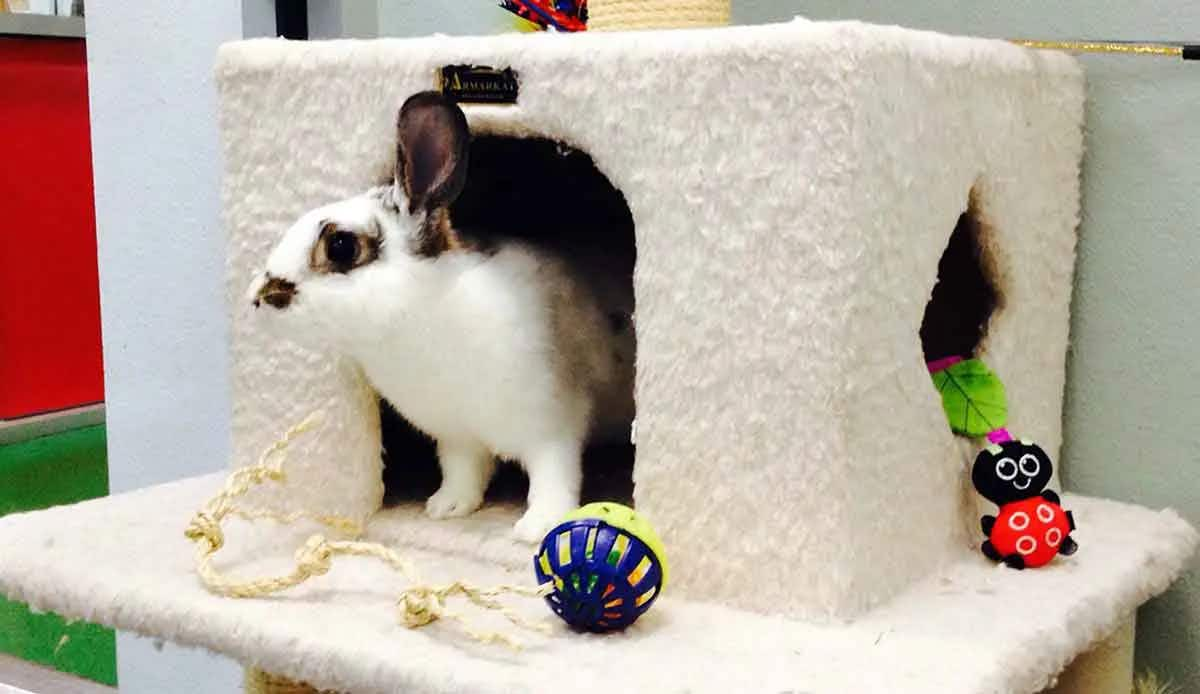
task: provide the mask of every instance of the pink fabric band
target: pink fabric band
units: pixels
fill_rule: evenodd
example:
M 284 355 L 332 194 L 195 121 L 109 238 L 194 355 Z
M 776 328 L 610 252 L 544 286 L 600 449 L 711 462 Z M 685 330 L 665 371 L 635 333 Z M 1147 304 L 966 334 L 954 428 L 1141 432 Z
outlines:
M 933 374 L 944 370 L 957 363 L 963 361 L 963 357 L 959 356 L 951 356 L 927 362 L 927 366 L 929 373 Z

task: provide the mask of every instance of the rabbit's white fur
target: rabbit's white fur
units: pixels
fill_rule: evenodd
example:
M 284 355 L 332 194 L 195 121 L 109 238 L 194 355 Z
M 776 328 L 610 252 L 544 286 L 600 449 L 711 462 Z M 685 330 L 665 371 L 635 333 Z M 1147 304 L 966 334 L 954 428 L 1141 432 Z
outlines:
M 515 527 L 517 537 L 534 542 L 579 503 L 582 449 L 590 436 L 625 432 L 632 417 L 633 330 L 613 331 L 595 286 L 561 259 L 521 242 L 506 242 L 484 251 L 456 247 L 429 257 L 412 251 L 430 212 L 409 213 L 402 184 L 377 189 L 306 213 L 288 230 L 249 289 L 258 313 L 299 341 L 348 355 L 360 364 L 369 382 L 413 425 L 435 438 L 444 483 L 427 502 L 427 513 L 437 518 L 467 515 L 480 506 L 497 457 L 520 462 L 530 477 L 528 509 Z M 342 274 L 314 268 L 314 247 L 330 224 L 339 229 L 376 234 L 378 258 Z M 269 277 L 287 280 L 294 290 L 285 308 L 272 308 L 257 301 Z

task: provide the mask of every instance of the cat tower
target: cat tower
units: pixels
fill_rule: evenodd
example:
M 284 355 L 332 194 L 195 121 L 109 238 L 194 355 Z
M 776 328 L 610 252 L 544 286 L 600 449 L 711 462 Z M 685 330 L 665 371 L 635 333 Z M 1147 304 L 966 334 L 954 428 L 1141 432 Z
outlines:
M 1084 88 L 1081 66 L 1064 54 L 891 27 L 798 21 L 775 25 L 629 32 L 330 42 L 246 41 L 223 46 L 217 60 L 224 151 L 235 468 L 251 464 L 291 425 L 320 410 L 322 425 L 291 443 L 284 482 L 253 491 L 258 508 L 347 516 L 435 580 L 532 584 L 531 548 L 510 538 L 519 506 L 492 503 L 466 519 L 430 521 L 416 502 L 383 508 L 378 399 L 353 366 L 270 338 L 252 318 L 244 288 L 284 229 L 311 207 L 366 190 L 393 170 L 396 110 L 408 95 L 436 87 L 443 66 L 483 65 L 517 72 L 515 104 L 463 104 L 474 133 L 552 138 L 585 152 L 625 196 L 637 236 L 637 440 L 633 498 L 662 535 L 672 564 L 672 584 L 657 605 L 627 633 L 605 637 L 574 634 L 556 622 L 548 635 L 530 635 L 519 652 L 477 644 L 441 621 L 415 630 L 397 623 L 394 602 L 403 579 L 368 558 L 339 559 L 328 573 L 270 598 L 234 599 L 213 594 L 197 579 L 194 548 L 182 535 L 192 516 L 225 482 L 221 473 L 80 504 L 0 519 L 0 593 L 44 609 L 226 654 L 278 677 L 253 677 L 255 688 L 310 685 L 339 691 L 508 692 L 570 687 L 576 691 L 1035 692 L 1048 688 L 1069 664 L 1114 632 L 1181 573 L 1198 538 L 1176 513 L 1068 494 L 1081 551 L 1042 570 L 1017 573 L 978 555 L 978 511 L 966 477 L 974 448 L 951 435 L 925 365 L 918 333 L 950 234 L 965 213 L 977 222 L 987 271 L 1001 297 L 977 350 L 1004 379 L 1012 405 L 1009 426 L 1058 458 L 1079 195 Z M 232 525 L 215 565 L 245 577 L 285 573 L 314 527 L 299 522 Z M 641 3 L 594 1 L 593 28 L 724 24 L 729 3 L 677 2 L 690 21 L 618 14 Z M 538 600 L 511 604 L 529 618 L 552 617 Z

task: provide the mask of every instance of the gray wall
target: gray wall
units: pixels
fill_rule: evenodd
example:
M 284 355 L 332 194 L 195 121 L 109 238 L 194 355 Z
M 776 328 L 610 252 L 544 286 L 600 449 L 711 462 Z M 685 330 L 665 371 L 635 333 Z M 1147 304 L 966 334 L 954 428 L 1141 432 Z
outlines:
M 439 33 L 454 35 L 484 35 L 513 30 L 515 17 L 498 6 L 499 0 L 455 0 L 451 2 L 429 2 L 425 0 L 378 0 L 379 36 L 417 36 Z
M 1193 524 L 1200 524 L 1200 428 L 1196 427 L 1200 406 L 1200 364 L 1194 348 L 1200 337 L 1200 155 L 1200 63 L 1121 56 L 1084 56 L 1089 85 L 1083 210 L 1068 375 L 1064 461 L 1067 486 L 1074 491 L 1180 510 Z M 1192 0 L 1164 0 L 1156 3 L 1022 0 L 999 2 L 978 0 L 734 0 L 734 19 L 740 23 L 782 21 L 800 13 L 812 19 L 856 19 L 992 37 L 1155 39 L 1200 40 L 1200 4 Z M 1173 678 L 1184 692 L 1200 691 L 1200 561 L 1193 561 L 1191 573 L 1173 589 L 1141 610 L 1137 645 L 1139 665 Z

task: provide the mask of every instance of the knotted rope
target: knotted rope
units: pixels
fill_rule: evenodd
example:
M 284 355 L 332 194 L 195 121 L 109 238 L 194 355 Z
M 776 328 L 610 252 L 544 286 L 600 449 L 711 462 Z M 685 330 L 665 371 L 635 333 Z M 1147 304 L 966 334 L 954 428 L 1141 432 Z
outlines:
M 316 427 L 322 418 L 318 411 L 290 429 L 261 455 L 256 464 L 230 473 L 222 490 L 195 514 L 185 531 L 185 536 L 197 545 L 196 569 L 208 590 L 220 595 L 237 598 L 260 597 L 289 589 L 330 571 L 335 555 L 372 556 L 400 573 L 411 586 L 401 593 L 397 601 L 399 621 L 409 628 L 420 628 L 445 617 L 456 621 L 467 635 L 483 643 L 499 642 L 518 651 L 522 645 L 518 639 L 502 632 L 477 630 L 465 616 L 446 608 L 449 597 L 460 595 L 478 607 L 498 612 L 517 627 L 548 634 L 551 628 L 543 622 L 528 620 L 495 599 L 505 593 L 537 598 L 550 592 L 550 584 L 534 588 L 507 584 L 488 588 L 477 587 L 461 581 L 439 586 L 424 585 L 412 563 L 385 545 L 359 540 L 365 529 L 356 521 L 340 516 L 302 512 L 280 513 L 265 509 L 239 508 L 234 503 L 254 488 L 267 482 L 281 483 L 285 481 L 284 465 L 288 446 L 296 437 Z M 250 520 L 269 520 L 286 524 L 302 519 L 312 520 L 351 539 L 332 540 L 315 533 L 295 552 L 295 567 L 288 574 L 252 579 L 239 579 L 228 576 L 213 566 L 213 557 L 226 544 L 222 522 L 231 515 Z

